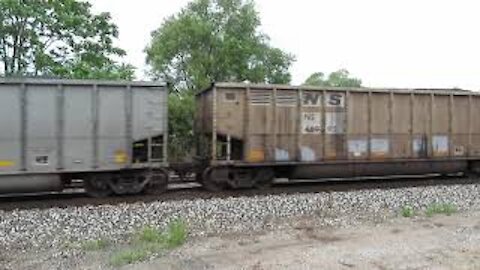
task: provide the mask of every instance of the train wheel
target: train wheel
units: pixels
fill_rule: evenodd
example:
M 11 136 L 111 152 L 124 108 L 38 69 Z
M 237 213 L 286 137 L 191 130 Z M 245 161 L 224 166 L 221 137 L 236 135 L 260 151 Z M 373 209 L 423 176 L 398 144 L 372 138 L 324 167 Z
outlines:
M 97 175 L 93 175 L 86 177 L 84 180 L 84 186 L 85 190 L 89 196 L 96 198 L 100 198 L 110 196 L 113 192 L 108 183 L 103 179 L 99 179 L 101 178 Z
M 271 187 L 272 184 L 275 176 L 273 170 L 269 168 L 263 168 L 258 170 L 255 174 L 254 183 L 254 187 L 258 189 L 265 189 Z
M 167 171 L 159 169 L 157 170 L 153 170 L 145 172 L 145 177 L 150 179 L 144 189 L 144 192 L 151 195 L 164 193 L 167 189 L 169 180 L 169 176 L 168 171 Z
M 226 181 L 225 174 L 228 174 L 228 169 L 224 168 L 214 168 L 210 167 L 210 168 L 205 169 L 202 175 L 202 180 L 201 182 L 204 188 L 209 191 L 214 192 L 218 192 L 226 189 L 227 185 Z

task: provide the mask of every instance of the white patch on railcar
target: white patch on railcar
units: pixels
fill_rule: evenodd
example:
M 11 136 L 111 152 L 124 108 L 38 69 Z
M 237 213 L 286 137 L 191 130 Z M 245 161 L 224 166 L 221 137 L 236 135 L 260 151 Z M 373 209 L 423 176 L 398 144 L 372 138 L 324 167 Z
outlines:
M 290 160 L 289 153 L 287 150 L 279 148 L 276 148 L 275 151 L 275 160 L 278 161 L 286 161 Z
M 326 113 L 325 126 L 326 134 L 341 134 L 345 133 L 345 113 L 343 112 L 328 112 Z
M 301 149 L 301 159 L 302 161 L 311 162 L 316 160 L 316 158 L 315 151 L 311 148 L 306 146 L 302 146 Z
M 321 134 L 322 128 L 322 120 L 321 113 L 315 112 L 303 112 L 302 115 L 302 133 L 305 134 Z
M 426 144 L 426 139 L 423 137 L 415 137 L 412 142 L 413 150 L 414 154 L 419 155 L 426 152 L 427 145 Z
M 387 155 L 389 151 L 389 140 L 384 138 L 372 138 L 371 141 L 371 150 L 372 154 L 377 155 Z
M 449 150 L 449 141 L 448 136 L 440 135 L 436 135 L 438 136 L 433 136 L 432 140 L 433 148 L 434 153 L 439 154 L 448 154 Z
M 461 145 L 457 146 L 459 145 L 455 146 L 454 151 L 454 155 L 457 156 L 464 156 L 465 154 L 465 147 Z
M 354 157 L 360 157 L 365 154 L 367 153 L 367 140 L 359 139 L 353 139 L 348 141 L 348 152 Z

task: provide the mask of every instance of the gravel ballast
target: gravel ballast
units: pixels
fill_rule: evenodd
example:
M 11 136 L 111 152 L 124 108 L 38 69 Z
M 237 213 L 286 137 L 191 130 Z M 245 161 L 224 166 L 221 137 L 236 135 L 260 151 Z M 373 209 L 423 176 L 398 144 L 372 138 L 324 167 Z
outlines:
M 218 233 L 247 232 L 261 231 L 267 228 L 276 228 L 277 224 L 293 224 L 303 216 L 314 217 L 319 226 L 352 226 L 366 219 L 376 221 L 399 215 L 402 207 L 409 205 L 420 212 L 433 203 L 448 203 L 456 206 L 459 211 L 480 209 L 480 184 L 435 186 L 381 190 L 377 189 L 343 192 L 321 193 L 310 193 L 246 197 L 204 199 L 177 201 L 95 206 L 5 211 L 0 211 L 0 248 L 7 250 L 17 249 L 63 247 L 65 243 L 93 239 L 107 239 L 120 242 L 146 225 L 162 228 L 172 220 L 181 219 L 187 223 L 191 235 L 202 235 Z M 283 223 L 275 222 L 279 220 L 288 221 Z

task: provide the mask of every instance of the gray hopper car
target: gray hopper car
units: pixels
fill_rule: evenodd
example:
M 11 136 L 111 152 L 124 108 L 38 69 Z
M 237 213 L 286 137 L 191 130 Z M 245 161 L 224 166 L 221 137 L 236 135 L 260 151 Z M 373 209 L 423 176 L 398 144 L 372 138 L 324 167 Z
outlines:
M 87 191 L 94 196 L 102 196 L 112 194 L 137 193 L 146 189 L 164 189 L 168 180 L 168 175 L 164 169 L 167 165 L 167 90 L 164 84 L 141 82 L 121 82 L 30 79 L 0 79 L 0 194 L 51 191 L 59 191 L 69 186 L 73 179 L 83 179 Z
M 295 179 L 309 179 L 369 176 L 414 175 L 436 173 L 441 174 L 478 172 L 480 156 L 480 93 L 450 89 L 367 89 L 298 87 L 282 85 L 265 85 L 226 83 L 217 83 L 197 95 L 196 130 L 198 141 L 198 155 L 204 158 L 205 170 L 201 179 L 206 187 L 216 190 L 226 187 L 261 187 L 269 184 L 274 177 L 283 177 Z

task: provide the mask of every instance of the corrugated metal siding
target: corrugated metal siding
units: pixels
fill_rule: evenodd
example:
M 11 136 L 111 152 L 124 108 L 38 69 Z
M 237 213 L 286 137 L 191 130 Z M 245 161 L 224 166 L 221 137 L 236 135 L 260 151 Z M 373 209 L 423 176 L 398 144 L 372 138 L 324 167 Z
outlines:
M 19 172 L 43 172 L 103 170 L 125 168 L 133 161 L 131 156 L 132 142 L 166 134 L 167 114 L 167 93 L 165 85 L 156 83 L 87 81 L 55 80 L 0 80 L 0 175 Z
M 234 137 L 242 141 L 244 146 L 243 155 L 239 160 L 253 162 L 272 162 L 301 161 L 308 162 L 328 160 L 381 160 L 411 158 L 456 158 L 480 156 L 480 125 L 472 117 L 480 114 L 480 96 L 473 92 L 455 90 L 449 91 L 444 89 L 436 90 L 423 89 L 418 90 L 374 89 L 303 88 L 276 85 L 224 84 L 216 84 L 217 94 L 217 131 L 220 143 L 225 143 L 224 137 Z M 232 96 L 231 92 L 236 94 L 235 102 L 225 100 L 225 95 Z M 226 159 L 220 153 L 218 159 Z M 199 95 L 208 95 L 208 90 Z

